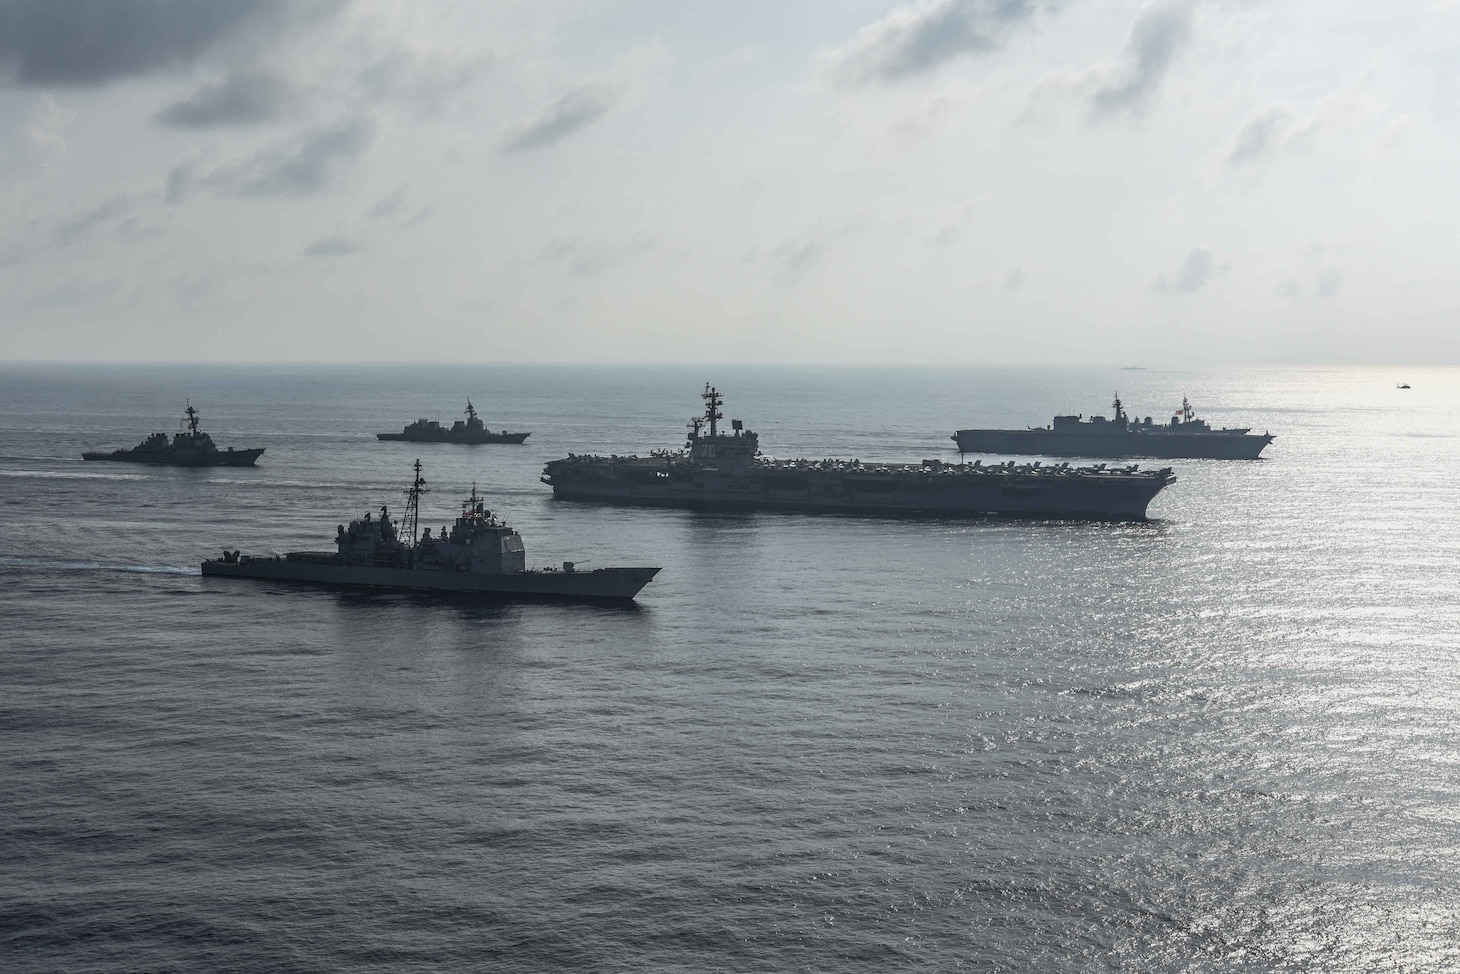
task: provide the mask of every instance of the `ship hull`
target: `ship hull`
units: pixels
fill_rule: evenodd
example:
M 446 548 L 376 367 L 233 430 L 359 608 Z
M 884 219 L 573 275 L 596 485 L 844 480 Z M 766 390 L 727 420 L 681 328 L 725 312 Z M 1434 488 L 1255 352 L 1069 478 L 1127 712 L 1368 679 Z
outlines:
M 714 511 L 766 510 L 878 517 L 1009 517 L 1133 521 L 1146 520 L 1149 503 L 1173 479 L 1034 476 L 1014 477 L 970 477 L 964 483 L 873 483 L 862 487 L 844 482 L 809 482 L 803 487 L 785 489 L 763 478 L 749 478 L 742 482 L 707 482 L 703 488 L 692 483 L 637 482 L 632 478 L 597 478 L 558 476 L 543 479 L 553 488 L 555 498 L 576 501 Z
M 84 461 L 103 461 L 190 467 L 210 467 L 225 466 L 230 467 L 253 466 L 266 448 L 252 448 L 240 450 L 228 449 L 210 453 L 186 454 L 155 452 L 141 452 L 122 450 L 107 452 L 92 451 L 83 453 Z
M 1066 434 L 1044 429 L 1024 430 L 970 430 L 958 430 L 952 437 L 960 452 L 1002 455 L 1028 455 L 1052 457 L 1111 458 L 1207 459 L 1257 459 L 1272 439 L 1271 435 L 1243 434 L 1138 433 L 1095 434 Z
M 257 559 L 244 558 L 238 561 L 205 561 L 201 567 L 203 575 L 335 586 L 552 599 L 593 600 L 632 600 L 661 569 L 655 567 L 602 568 L 589 571 L 533 571 L 498 574 L 321 564 L 269 558 Z
M 402 441 L 422 443 L 446 443 L 471 445 L 488 444 L 523 444 L 531 433 L 494 433 L 459 435 L 444 432 L 439 435 L 425 435 L 398 433 L 376 433 L 378 441 Z

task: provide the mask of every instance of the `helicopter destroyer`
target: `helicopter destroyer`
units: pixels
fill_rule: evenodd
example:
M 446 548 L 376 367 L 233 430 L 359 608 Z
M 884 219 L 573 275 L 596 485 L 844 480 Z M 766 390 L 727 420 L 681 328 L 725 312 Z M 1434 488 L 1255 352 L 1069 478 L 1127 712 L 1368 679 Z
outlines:
M 527 570 L 522 537 L 486 508 L 474 485 L 454 523 L 434 537 L 429 527 L 418 535 L 420 497 L 428 491 L 417 459 L 404 517 L 398 526 L 384 505 L 376 519 L 369 514 L 337 528 L 336 551 L 298 551 L 279 556 L 249 556 L 226 550 L 219 559 L 202 562 L 203 575 L 395 589 L 553 598 L 630 600 L 661 571 L 659 567 L 618 567 L 581 570 L 572 562 L 564 562 L 562 568 Z
M 1184 396 L 1181 408 L 1167 424 L 1154 424 L 1149 416 L 1140 421 L 1129 418 L 1118 395 L 1113 401 L 1114 419 L 1094 415 L 1087 420 L 1081 415 L 1055 416 L 1051 427 L 1034 427 L 1024 430 L 967 429 L 957 431 L 952 437 L 961 453 L 977 453 L 1108 458 L 1131 457 L 1164 458 L 1257 459 L 1274 437 L 1271 433 L 1253 434 L 1249 428 L 1212 428 L 1206 421 L 1196 418 L 1188 400 Z
M 925 460 L 920 464 L 863 463 L 858 460 L 774 460 L 760 455 L 757 435 L 733 419 L 730 434 L 719 429 L 723 399 L 709 384 L 701 395 L 706 404 L 704 416 L 690 420 L 687 447 L 680 452 L 657 451 L 649 456 L 570 456 L 547 463 L 542 478 L 558 498 L 612 503 L 693 508 L 711 511 L 761 509 L 889 516 L 973 516 L 994 515 L 1125 520 L 1144 520 L 1150 500 L 1176 479 L 1169 468 L 1144 472 L 1133 466 L 1122 468 L 1000 464 L 992 466 Z
M 184 432 L 174 434 L 170 441 L 166 433 L 154 433 L 136 447 L 107 452 L 97 451 L 83 452 L 83 459 L 87 461 L 111 461 L 194 467 L 227 466 L 253 466 L 265 448 L 236 449 L 232 447 L 221 450 L 216 447 L 209 435 L 199 429 L 200 413 L 188 402 L 182 424 Z
M 429 421 L 423 418 L 405 427 L 401 433 L 376 433 L 378 440 L 475 444 L 499 443 L 522 444 L 531 433 L 496 432 L 486 429 L 469 397 L 465 411 L 466 421 L 458 420 L 449 428 L 443 427 L 439 421 Z

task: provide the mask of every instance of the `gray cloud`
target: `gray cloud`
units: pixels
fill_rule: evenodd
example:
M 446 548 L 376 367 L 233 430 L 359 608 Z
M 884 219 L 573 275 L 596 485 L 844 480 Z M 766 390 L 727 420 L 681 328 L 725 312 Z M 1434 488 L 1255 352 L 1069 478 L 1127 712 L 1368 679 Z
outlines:
M 1207 248 L 1195 248 L 1185 259 L 1174 275 L 1163 274 L 1158 277 L 1153 287 L 1154 292 L 1160 294 L 1189 294 L 1200 290 L 1211 280 L 1218 269 L 1214 255 Z
M 504 151 L 517 152 L 540 148 L 554 144 L 596 121 L 609 111 L 618 98 L 617 93 L 606 87 L 594 85 L 582 85 L 571 90 L 552 102 L 536 117 L 525 122 L 504 145 Z
M 399 210 L 405 198 L 406 186 L 402 185 L 370 207 L 366 212 L 368 216 L 378 219 L 386 219 L 395 215 Z
M 880 20 L 863 28 L 847 45 L 829 54 L 839 80 L 851 84 L 894 81 L 927 72 L 959 57 L 986 53 L 999 49 L 1014 29 L 1030 20 L 1042 8 L 1053 5 L 1046 0 L 935 0 L 917 5 L 899 7 Z
M 378 101 L 392 100 L 405 103 L 418 112 L 431 115 L 439 112 L 460 92 L 478 81 L 485 73 L 490 63 L 490 56 L 485 52 L 469 55 L 436 51 L 428 52 L 396 51 L 365 68 L 359 74 L 360 86 L 368 96 Z
M 193 128 L 254 124 L 275 121 L 282 117 L 289 103 L 292 92 L 290 86 L 281 79 L 262 72 L 243 72 L 231 75 L 221 82 L 203 86 L 190 96 L 163 109 L 154 117 L 158 122 L 172 127 Z
M 375 125 L 369 117 L 360 116 L 309 130 L 293 138 L 268 146 L 243 162 L 218 168 L 200 176 L 188 165 L 176 167 L 169 176 L 166 188 L 166 200 L 173 203 L 182 201 L 197 189 L 209 189 L 221 195 L 244 197 L 307 196 L 327 190 L 351 164 L 367 150 L 374 141 Z
M 777 284 L 788 286 L 796 284 L 811 270 L 824 259 L 830 248 L 831 241 L 821 235 L 801 240 L 783 242 L 770 251 L 768 257 L 773 267 L 773 276 Z
M 305 248 L 304 255 L 312 257 L 336 257 L 352 255 L 360 252 L 364 249 L 360 243 L 335 234 L 316 241 Z
M 1021 289 L 1024 283 L 1026 275 L 1022 267 L 1015 267 L 1007 276 L 1003 284 L 1003 290 L 1007 292 L 1012 292 Z
M 1320 273 L 1317 279 L 1315 291 L 1315 296 L 1322 298 L 1328 298 L 1336 296 L 1343 283 L 1343 275 L 1337 268 L 1329 267 Z
M 1293 120 L 1292 112 L 1281 106 L 1276 106 L 1256 115 L 1246 123 L 1237 136 L 1227 158 L 1228 166 L 1238 166 L 1256 162 L 1268 154 L 1276 145 L 1280 137 L 1288 130 Z
M 27 306 L 33 308 L 60 307 L 70 307 L 88 304 L 113 295 L 120 290 L 121 281 L 114 279 L 72 278 L 33 292 L 26 301 Z
M 624 241 L 591 241 L 579 239 L 561 238 L 552 241 L 543 249 L 543 259 L 565 266 L 571 275 L 577 277 L 590 276 L 619 265 L 654 248 L 657 242 L 651 235 L 640 234 Z
M 1171 3 L 1150 7 L 1139 18 L 1133 26 L 1119 78 L 1100 87 L 1092 96 L 1092 105 L 1098 115 L 1114 114 L 1124 110 L 1139 112 L 1150 102 L 1180 50 L 1189 42 L 1191 33 L 1191 9 L 1187 0 L 1177 0 Z
M 1298 298 L 1301 294 L 1301 289 L 1296 279 L 1289 277 L 1279 284 L 1275 292 L 1278 296 L 1286 298 Z
M 260 45 L 301 22 L 333 14 L 350 0 L 5 0 L 0 5 L 0 82 L 25 86 L 99 85 L 119 79 L 184 67 L 225 46 Z
M 113 197 L 93 208 L 58 226 L 53 233 L 54 241 L 60 245 L 72 244 L 87 236 L 92 230 L 110 220 L 131 212 L 136 206 L 136 199 L 130 194 L 122 194 Z

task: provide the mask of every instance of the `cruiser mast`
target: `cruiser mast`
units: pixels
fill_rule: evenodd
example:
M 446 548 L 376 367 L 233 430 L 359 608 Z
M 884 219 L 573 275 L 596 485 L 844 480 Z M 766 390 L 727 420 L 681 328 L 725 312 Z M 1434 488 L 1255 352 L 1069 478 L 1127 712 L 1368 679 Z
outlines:
M 411 486 L 407 493 L 407 503 L 406 510 L 402 523 L 402 528 L 409 536 L 412 547 L 416 546 L 417 540 L 419 516 L 419 503 L 420 495 L 428 491 L 425 480 L 421 477 L 421 461 L 417 459 L 414 465 L 414 478 Z

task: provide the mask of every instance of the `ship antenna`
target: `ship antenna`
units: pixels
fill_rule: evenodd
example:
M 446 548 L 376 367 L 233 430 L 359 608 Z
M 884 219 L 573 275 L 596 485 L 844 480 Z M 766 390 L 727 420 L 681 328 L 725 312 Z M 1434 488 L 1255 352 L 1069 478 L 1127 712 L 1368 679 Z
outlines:
M 723 404 L 723 400 L 717 390 L 707 383 L 702 397 L 706 402 L 706 410 L 705 417 L 708 422 L 710 430 L 710 436 L 713 440 L 717 433 L 717 421 L 723 417 L 723 413 L 718 409 Z
M 468 396 L 466 414 L 469 419 L 476 419 L 477 414 L 469 397 Z
M 412 547 L 416 546 L 419 517 L 419 500 L 421 494 L 429 492 L 425 481 L 421 475 L 421 463 L 418 458 L 414 464 L 414 477 L 410 488 L 407 493 L 407 505 L 402 527 L 409 536 Z
M 185 423 L 191 434 L 195 437 L 198 433 L 199 415 L 196 409 L 192 407 L 188 399 L 185 411 L 186 418 Z

